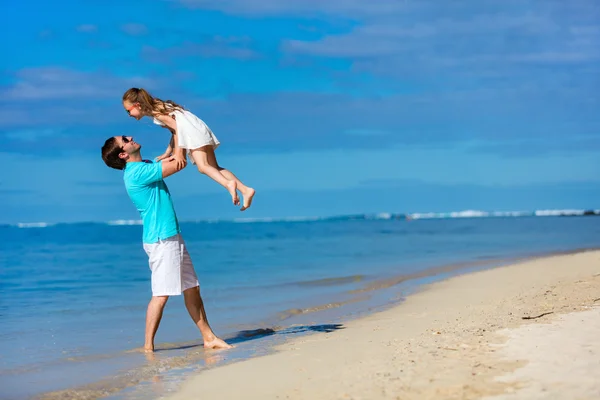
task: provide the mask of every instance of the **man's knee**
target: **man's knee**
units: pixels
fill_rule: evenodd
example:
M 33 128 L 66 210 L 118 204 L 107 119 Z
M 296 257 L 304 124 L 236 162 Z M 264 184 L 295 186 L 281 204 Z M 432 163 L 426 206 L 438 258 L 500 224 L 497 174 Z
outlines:
M 194 286 L 196 287 L 189 288 L 183 291 L 185 297 L 186 296 L 191 296 L 195 297 L 196 296 L 200 296 L 199 290 L 199 286 Z
M 169 296 L 153 296 L 151 301 L 155 303 L 157 305 L 163 307 L 165 306 L 169 298 Z

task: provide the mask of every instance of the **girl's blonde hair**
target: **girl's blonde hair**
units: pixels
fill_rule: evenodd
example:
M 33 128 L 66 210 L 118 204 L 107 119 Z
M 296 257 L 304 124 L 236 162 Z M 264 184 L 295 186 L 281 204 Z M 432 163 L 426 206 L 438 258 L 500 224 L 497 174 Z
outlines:
M 127 101 L 133 104 L 138 103 L 140 106 L 142 112 L 147 115 L 166 115 L 175 110 L 184 110 L 184 108 L 171 100 L 164 101 L 158 98 L 151 96 L 144 88 L 131 88 L 125 92 L 123 96 L 123 102 Z

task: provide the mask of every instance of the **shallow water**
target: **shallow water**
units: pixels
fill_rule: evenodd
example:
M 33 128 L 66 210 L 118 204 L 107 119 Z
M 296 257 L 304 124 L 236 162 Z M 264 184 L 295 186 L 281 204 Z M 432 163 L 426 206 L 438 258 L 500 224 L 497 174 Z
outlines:
M 207 356 L 180 297 L 170 299 L 156 339 L 160 349 L 152 361 L 133 350 L 143 343 L 145 309 L 150 296 L 149 273 L 146 256 L 141 247 L 141 227 L 137 225 L 71 224 L 25 228 L 0 225 L 0 382 L 1 398 L 25 398 L 52 391 L 77 388 L 60 396 L 80 394 L 82 386 L 121 398 L 142 398 L 174 389 L 182 377 L 194 370 L 263 353 L 275 342 L 321 329 L 342 329 L 344 320 L 397 301 L 418 284 L 441 278 L 461 270 L 492 266 L 513 258 L 545 253 L 595 247 L 600 243 L 600 219 L 596 217 L 528 217 L 437 219 L 428 220 L 370 219 L 352 217 L 328 220 L 237 223 L 229 222 L 182 223 L 182 230 L 199 277 L 209 319 L 216 332 L 238 344 L 234 351 Z

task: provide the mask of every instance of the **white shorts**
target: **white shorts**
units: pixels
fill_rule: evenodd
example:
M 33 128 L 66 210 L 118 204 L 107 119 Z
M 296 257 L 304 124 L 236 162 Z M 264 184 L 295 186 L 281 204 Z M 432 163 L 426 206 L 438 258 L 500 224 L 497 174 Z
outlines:
M 159 240 L 158 242 L 150 244 L 144 243 L 143 246 L 149 258 L 149 266 L 152 273 L 151 278 L 152 292 L 153 296 L 167 296 L 180 295 L 187 289 L 199 286 L 198 280 L 190 257 L 180 233 L 164 240 Z

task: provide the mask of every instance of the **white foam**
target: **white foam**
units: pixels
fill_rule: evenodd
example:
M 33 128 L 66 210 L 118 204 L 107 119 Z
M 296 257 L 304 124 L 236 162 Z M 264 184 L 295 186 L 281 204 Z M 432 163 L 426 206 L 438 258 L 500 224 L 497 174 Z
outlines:
M 272 217 L 238 218 L 231 220 L 236 223 L 244 223 L 267 222 L 308 222 L 321 220 L 326 218 L 306 216 L 294 216 L 290 217 L 279 217 L 281 218 Z
M 570 216 L 583 215 L 585 211 L 586 210 L 572 209 L 551 209 L 549 210 L 536 210 L 534 214 L 537 216 L 551 216 L 572 215 Z
M 116 220 L 112 221 L 108 221 L 107 224 L 110 225 L 116 225 L 118 226 L 123 225 L 127 226 L 128 225 L 142 225 L 142 221 L 140 220 Z
M 305 222 L 352 219 L 363 218 L 367 220 L 390 220 L 399 216 L 406 216 L 407 219 L 444 219 L 467 218 L 529 217 L 570 216 L 575 216 L 584 215 L 586 210 L 578 209 L 551 209 L 531 211 L 488 211 L 467 209 L 469 210 L 446 212 L 420 212 L 401 214 L 384 212 L 373 214 L 344 215 L 323 217 L 311 216 L 267 217 L 255 217 L 228 219 L 208 219 L 192 221 L 180 221 L 183 223 L 228 223 L 260 223 L 283 222 Z M 142 225 L 142 220 L 117 220 L 107 222 L 108 225 Z M 42 227 L 43 223 L 35 223 L 33 224 L 20 224 L 19 227 Z M 589 210 L 599 214 L 600 210 Z
M 416 213 L 408 214 L 409 217 L 413 219 L 426 219 L 439 218 L 440 215 L 441 214 L 429 212 L 431 213 Z
M 536 216 L 542 217 L 553 216 L 575 216 L 584 215 L 585 210 L 577 209 L 548 209 L 546 210 L 537 210 L 532 212 L 526 211 L 494 211 L 490 212 L 477 210 L 468 210 L 443 213 L 428 212 L 426 213 L 417 213 L 407 214 L 408 217 L 412 219 L 433 219 L 456 218 L 474 218 L 497 217 L 513 217 Z M 593 210 L 596 214 L 600 213 L 598 210 Z
M 491 216 L 498 217 L 517 217 L 532 216 L 533 214 L 532 212 L 524 211 L 496 211 L 491 213 Z
M 484 211 L 474 210 L 464 210 L 466 211 L 451 212 L 450 214 L 450 218 L 476 218 L 485 217 L 489 216 L 489 213 Z
M 389 220 L 391 219 L 393 214 L 389 213 L 379 213 L 374 216 L 374 219 L 381 220 Z
M 43 228 L 54 225 L 49 223 L 43 222 L 35 222 L 33 223 L 17 223 L 16 226 L 20 228 Z

